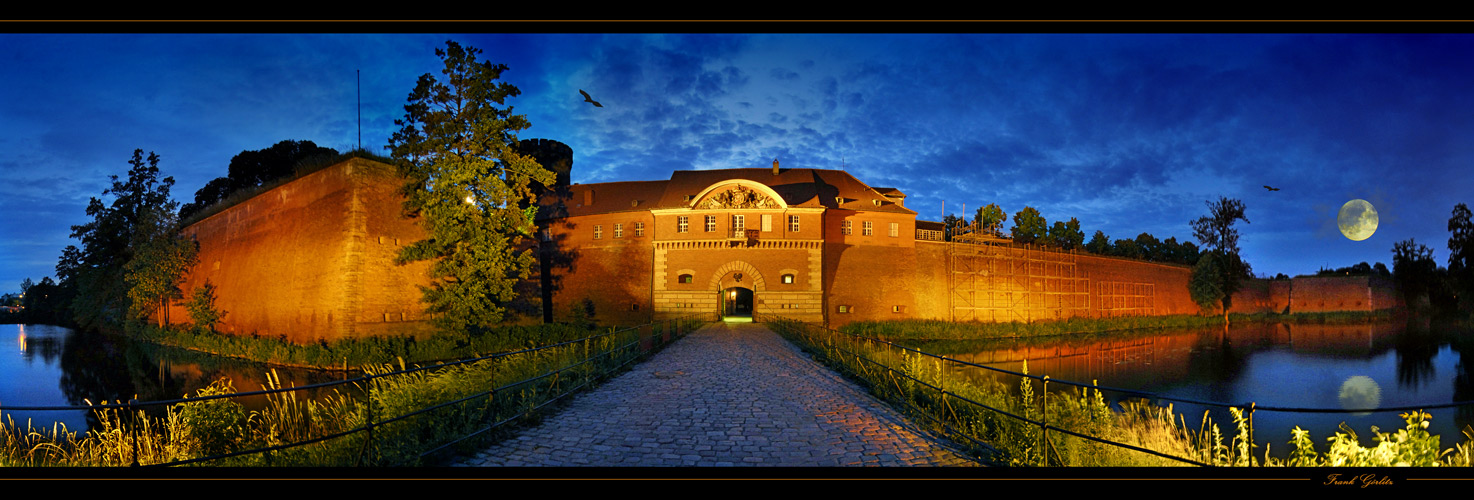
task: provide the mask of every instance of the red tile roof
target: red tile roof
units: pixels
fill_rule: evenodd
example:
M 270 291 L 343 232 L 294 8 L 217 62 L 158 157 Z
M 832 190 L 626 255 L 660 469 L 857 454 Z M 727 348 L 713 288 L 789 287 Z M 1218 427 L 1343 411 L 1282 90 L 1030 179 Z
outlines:
M 572 185 L 570 189 L 572 195 L 567 202 L 568 215 L 573 216 L 630 211 L 689 207 L 694 197 L 712 185 L 728 180 L 748 180 L 766 185 L 781 196 L 787 206 L 912 214 L 916 213 L 896 203 L 892 197 L 905 197 L 898 189 L 886 188 L 884 192 L 877 191 L 844 171 L 816 169 L 782 169 L 776 176 L 770 168 L 746 168 L 740 169 L 674 171 L 668 181 L 631 181 Z M 591 204 L 585 204 L 585 191 L 594 191 Z

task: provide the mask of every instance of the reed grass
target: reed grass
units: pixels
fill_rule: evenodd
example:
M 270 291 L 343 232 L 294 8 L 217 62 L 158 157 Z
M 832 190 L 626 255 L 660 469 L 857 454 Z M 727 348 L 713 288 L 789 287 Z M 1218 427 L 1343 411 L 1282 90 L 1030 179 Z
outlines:
M 557 345 L 420 370 L 403 360 L 364 367 L 369 376 L 317 400 L 300 400 L 295 391 L 270 394 L 264 410 L 248 411 L 232 398 L 204 399 L 236 393 L 229 379 L 221 379 L 152 415 L 141 409 L 95 408 L 98 427 L 80 435 L 61 426 L 44 431 L 8 423 L 0 425 L 0 465 L 37 467 L 54 466 L 198 465 L 221 466 L 379 466 L 420 465 L 445 456 L 432 450 L 468 451 L 506 434 L 513 423 L 532 421 L 537 411 L 630 365 L 638 357 L 660 346 L 663 333 L 675 337 L 700 325 L 692 319 L 615 332 Z M 268 388 L 281 388 L 274 372 L 268 374 Z
M 1006 466 L 1180 466 L 1198 464 L 1217 466 L 1339 467 L 1344 466 L 1469 466 L 1474 460 L 1474 428 L 1465 428 L 1463 442 L 1442 450 L 1438 436 L 1427 434 L 1428 414 L 1420 411 L 1402 415 L 1408 427 L 1388 434 L 1372 428 L 1376 446 L 1363 447 L 1349 427 L 1327 439 L 1327 449 L 1318 451 L 1309 433 L 1296 427 L 1288 441 L 1291 451 L 1287 459 L 1271 457 L 1268 446 L 1261 450 L 1250 439 L 1249 417 L 1241 408 L 1229 408 L 1233 421 L 1226 433 L 1205 414 L 1201 425 L 1192 429 L 1171 405 L 1163 407 L 1132 398 L 1111 406 L 1098 388 L 1085 387 L 1067 391 L 1049 391 L 1046 399 L 1040 381 L 1024 376 L 1014 389 L 992 379 L 965 378 L 939 359 L 873 339 L 835 332 L 790 320 L 771 317 L 767 325 L 840 372 L 852 376 L 877 395 L 916 417 L 918 422 L 947 437 L 984 461 Z M 1169 458 L 1051 430 L 1046 440 L 1040 423 L 1094 438 L 1148 450 Z

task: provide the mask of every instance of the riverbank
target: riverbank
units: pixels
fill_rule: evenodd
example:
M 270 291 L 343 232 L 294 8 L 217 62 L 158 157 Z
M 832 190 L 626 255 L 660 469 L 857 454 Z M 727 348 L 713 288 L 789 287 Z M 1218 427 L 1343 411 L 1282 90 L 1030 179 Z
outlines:
M 1142 316 L 1103 318 L 1073 318 L 1054 321 L 990 323 L 972 322 L 951 322 L 943 320 L 914 320 L 862 321 L 847 324 L 838 330 L 848 333 L 881 339 L 947 340 L 1001 339 L 1046 336 L 1107 333 L 1117 331 L 1216 326 L 1225 324 L 1223 316 L 1173 315 L 1169 316 Z M 1229 314 L 1228 324 L 1259 323 L 1328 324 L 1391 321 L 1402 317 L 1390 310 L 1367 312 L 1352 312 Z

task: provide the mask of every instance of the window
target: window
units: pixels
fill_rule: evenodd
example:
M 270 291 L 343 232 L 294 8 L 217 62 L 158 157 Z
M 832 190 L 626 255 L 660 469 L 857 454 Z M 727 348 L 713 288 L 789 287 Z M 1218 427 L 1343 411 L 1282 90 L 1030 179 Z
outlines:
M 845 305 L 839 305 L 838 308 L 838 312 L 841 313 L 851 313 L 853 309 L 852 308 L 851 306 Z
M 792 284 L 795 280 L 795 276 L 792 274 L 785 274 L 781 276 L 781 282 L 784 284 Z
M 893 305 L 892 310 L 893 313 L 904 313 L 905 311 L 905 306 L 895 305 Z
M 763 232 L 772 232 L 772 214 L 762 214 L 761 217 L 761 228 Z
M 689 220 L 689 216 L 678 216 L 678 233 L 688 233 Z
M 731 224 L 733 237 L 744 237 L 745 221 L 745 215 L 737 215 L 735 214 L 731 216 Z
M 789 215 L 789 231 L 795 233 L 799 232 L 799 216 L 795 215 Z
M 863 221 L 863 236 L 873 236 L 873 223 L 870 221 Z
M 844 235 L 852 235 L 852 221 L 848 220 L 843 220 L 841 228 L 841 233 Z
M 636 222 L 635 225 L 635 237 L 642 237 L 644 230 L 644 226 L 643 222 Z M 892 225 L 893 233 L 894 231 L 894 222 Z
M 692 274 L 682 274 L 678 276 L 678 283 L 693 283 L 694 279 Z
M 601 239 L 602 235 L 602 225 L 594 225 L 594 239 L 596 240 Z
M 889 237 L 898 237 L 899 233 L 899 227 L 898 223 L 893 222 L 889 224 Z
M 705 218 L 705 222 L 706 232 L 716 232 L 716 215 L 706 215 Z
M 615 223 L 614 226 L 614 238 L 622 238 L 623 234 L 622 223 Z

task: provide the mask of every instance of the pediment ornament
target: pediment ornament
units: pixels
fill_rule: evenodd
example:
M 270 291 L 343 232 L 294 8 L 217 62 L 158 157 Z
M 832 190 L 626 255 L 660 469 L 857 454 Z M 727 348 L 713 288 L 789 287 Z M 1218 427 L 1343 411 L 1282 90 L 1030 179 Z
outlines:
M 719 192 L 707 198 L 702 204 L 706 209 L 759 209 L 778 208 L 779 204 L 769 196 L 740 185 L 724 191 Z

